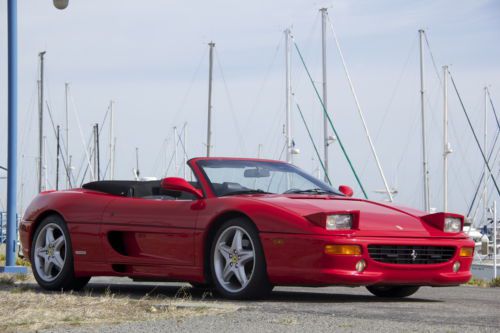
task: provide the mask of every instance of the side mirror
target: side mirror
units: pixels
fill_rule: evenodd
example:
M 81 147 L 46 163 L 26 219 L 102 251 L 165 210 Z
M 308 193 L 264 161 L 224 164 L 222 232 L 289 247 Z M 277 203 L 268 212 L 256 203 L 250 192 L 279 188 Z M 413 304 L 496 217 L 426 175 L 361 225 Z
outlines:
M 161 188 L 166 189 L 164 190 L 177 191 L 186 192 L 192 194 L 198 199 L 204 198 L 203 197 L 203 193 L 187 182 L 185 179 L 176 177 L 170 177 L 162 179 L 161 184 Z
M 344 185 L 340 185 L 339 187 L 339 191 L 344 194 L 344 195 L 348 197 L 352 197 L 353 195 L 353 191 L 351 187 Z

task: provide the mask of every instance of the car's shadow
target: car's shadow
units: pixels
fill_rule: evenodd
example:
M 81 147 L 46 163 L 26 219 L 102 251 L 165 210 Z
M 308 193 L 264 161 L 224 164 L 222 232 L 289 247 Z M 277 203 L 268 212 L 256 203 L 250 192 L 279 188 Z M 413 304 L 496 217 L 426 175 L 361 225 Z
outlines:
M 177 285 L 173 286 L 163 284 L 159 285 L 147 284 L 118 284 L 96 283 L 91 283 L 81 292 L 93 295 L 101 295 L 110 293 L 139 299 L 146 296 L 151 297 L 164 297 L 195 300 L 219 301 L 226 302 L 227 300 L 216 294 L 212 289 L 193 288 L 188 285 L 181 286 Z M 335 293 L 332 287 L 326 293 L 324 288 L 303 288 L 297 287 L 297 291 L 292 288 L 287 288 L 287 290 L 275 290 L 267 297 L 257 302 L 274 302 L 319 303 L 356 303 L 360 302 L 369 303 L 398 302 L 405 302 L 409 303 L 420 302 L 430 303 L 441 302 L 440 300 L 419 298 L 414 296 L 409 298 L 381 298 L 370 295 L 364 295 L 344 293 Z M 245 301 L 249 304 L 253 301 Z

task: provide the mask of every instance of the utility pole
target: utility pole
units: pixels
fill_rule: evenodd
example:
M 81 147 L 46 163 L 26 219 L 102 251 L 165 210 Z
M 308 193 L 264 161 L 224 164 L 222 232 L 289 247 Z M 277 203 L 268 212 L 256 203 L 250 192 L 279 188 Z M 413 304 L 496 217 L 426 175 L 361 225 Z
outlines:
M 426 126 L 425 117 L 424 80 L 424 70 L 423 47 L 424 37 L 425 31 L 422 29 L 419 30 L 420 58 L 420 85 L 421 107 L 421 118 L 422 140 L 422 146 L 423 168 L 424 198 L 424 210 L 429 213 L 430 207 L 429 196 L 430 198 L 429 179 L 428 164 L 426 146 Z
M 446 212 L 448 211 L 448 156 L 452 151 L 450 147 L 450 143 L 448 141 L 448 66 L 443 66 L 443 116 L 444 114 L 443 123 L 443 141 L 444 145 L 443 156 L 443 211 Z
M 68 97 L 69 83 L 66 82 L 65 85 L 65 132 L 66 154 L 66 163 L 68 163 L 66 166 L 66 188 L 69 188 L 70 180 L 70 171 L 71 165 L 69 162 L 69 126 Z
M 212 134 L 211 129 L 212 107 L 212 90 L 213 68 L 213 50 L 215 46 L 215 43 L 211 42 L 207 45 L 209 45 L 209 76 L 208 99 L 208 111 L 207 134 L 207 157 L 210 157 L 211 149 L 211 136 Z
M 113 106 L 114 102 L 110 100 L 110 134 L 109 141 L 109 165 L 110 175 L 109 179 L 112 180 L 114 179 L 114 113 Z
M 286 77 L 286 90 L 285 88 L 286 96 L 286 116 L 285 120 L 286 122 L 285 127 L 286 149 L 286 162 L 291 164 L 292 160 L 292 147 L 291 124 L 291 99 L 292 95 L 291 88 L 291 77 L 290 73 L 291 65 L 291 32 L 289 28 L 284 31 L 285 39 L 285 55 Z
M 329 180 L 328 173 L 329 173 L 328 152 L 329 143 L 328 124 L 328 118 L 326 113 L 328 112 L 327 101 L 327 65 L 326 58 L 327 60 L 326 33 L 326 26 L 328 11 L 327 13 L 327 8 L 321 8 L 320 10 L 322 18 L 322 57 L 323 91 L 323 103 L 324 107 L 323 118 L 324 153 L 324 179 L 328 184 Z
M 39 85 L 39 103 L 38 107 L 39 115 L 39 138 L 38 175 L 38 192 L 42 192 L 44 190 L 43 181 L 43 152 L 44 154 L 43 147 L 43 127 L 44 93 L 44 56 L 46 52 L 43 51 L 39 53 L 39 59 L 40 69 L 38 85 Z
M 57 125 L 56 140 L 57 138 L 57 144 L 56 165 L 56 190 L 59 190 L 59 174 L 60 156 L 60 127 L 61 126 Z

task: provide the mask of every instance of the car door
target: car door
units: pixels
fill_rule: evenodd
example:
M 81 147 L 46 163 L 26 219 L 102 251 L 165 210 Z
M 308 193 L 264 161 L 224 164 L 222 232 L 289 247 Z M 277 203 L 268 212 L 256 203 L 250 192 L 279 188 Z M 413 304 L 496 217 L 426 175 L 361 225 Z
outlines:
M 164 200 L 139 198 L 121 197 L 112 201 L 105 210 L 101 227 L 107 259 L 110 264 L 170 265 L 185 266 L 194 264 L 194 233 L 200 205 L 200 200 Z

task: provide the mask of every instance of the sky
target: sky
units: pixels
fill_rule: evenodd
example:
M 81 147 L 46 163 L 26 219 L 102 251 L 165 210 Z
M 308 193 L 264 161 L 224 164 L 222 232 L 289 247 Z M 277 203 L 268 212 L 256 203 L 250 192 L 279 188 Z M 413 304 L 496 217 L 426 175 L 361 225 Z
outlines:
M 371 200 L 384 200 L 384 195 L 377 192 L 383 185 L 345 75 L 332 32 L 332 24 L 343 52 L 363 112 L 389 185 L 399 190 L 394 201 L 401 205 L 422 208 L 423 202 L 418 29 L 425 29 L 428 43 L 424 44 L 425 103 L 432 208 L 443 210 L 443 110 L 442 65 L 448 65 L 482 144 L 484 129 L 484 87 L 488 86 L 494 103 L 500 103 L 500 3 L 492 0 L 394 1 L 389 0 L 285 1 L 122 1 L 70 0 L 67 10 L 56 10 L 50 1 L 19 0 L 19 209 L 23 210 L 37 192 L 36 164 L 38 139 L 37 106 L 38 52 L 45 51 L 45 99 L 55 123 L 65 130 L 65 82 L 69 83 L 69 146 L 74 174 L 80 184 L 86 166 L 84 148 L 90 140 L 93 123 L 102 123 L 110 102 L 114 101 L 114 123 L 116 142 L 115 179 L 132 179 L 137 147 L 139 152 L 139 168 L 142 176 L 183 175 L 182 144 L 178 144 L 178 164 L 174 160 L 174 125 L 180 133 L 186 124 L 186 153 L 189 158 L 205 155 L 208 87 L 208 42 L 215 42 L 213 101 L 213 155 L 251 157 L 283 159 L 285 111 L 285 52 L 283 31 L 289 27 L 319 90 L 322 84 L 320 7 L 328 7 L 327 55 L 328 112 Z M 449 84 L 450 144 L 454 152 L 449 157 L 449 211 L 466 214 L 483 168 L 481 156 L 452 86 Z M 300 152 L 292 162 L 315 175 L 321 174 L 320 165 L 295 104 L 300 105 L 317 146 L 322 151 L 322 108 L 296 51 L 292 49 L 291 75 L 294 104 L 292 111 L 292 137 Z M 0 164 L 7 165 L 7 81 L 6 0 L 0 0 Z M 336 141 L 330 147 L 330 174 L 335 186 L 343 184 L 352 186 L 357 197 L 362 194 Z M 44 127 L 46 152 L 47 189 L 55 188 L 56 140 L 46 107 Z M 101 164 L 104 171 L 109 164 L 109 118 L 101 129 Z M 490 105 L 487 109 L 487 145 L 491 147 L 497 127 Z M 0 181 L 0 211 L 5 205 L 6 180 Z M 499 198 L 491 181 L 487 189 L 488 202 Z M 498 162 L 491 168 L 498 173 Z

